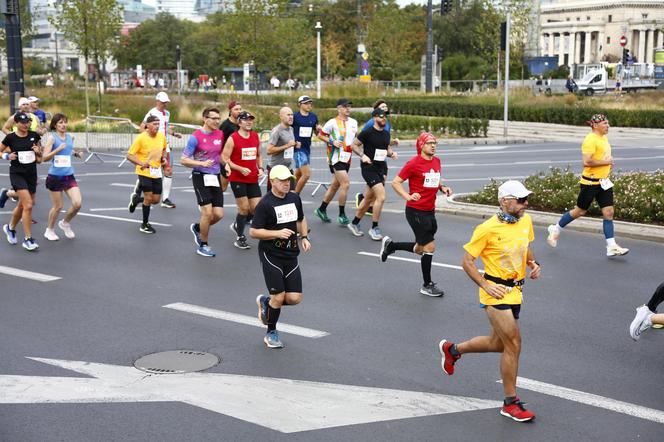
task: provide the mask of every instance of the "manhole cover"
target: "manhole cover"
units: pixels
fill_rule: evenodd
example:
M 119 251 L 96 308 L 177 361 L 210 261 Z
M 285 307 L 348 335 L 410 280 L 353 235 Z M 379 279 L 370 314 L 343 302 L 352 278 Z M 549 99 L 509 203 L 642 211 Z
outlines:
M 215 355 L 206 352 L 187 350 L 176 350 L 150 354 L 142 357 L 135 361 L 134 366 L 138 369 L 149 373 L 158 374 L 176 374 L 201 371 L 212 367 L 221 362 L 220 358 Z

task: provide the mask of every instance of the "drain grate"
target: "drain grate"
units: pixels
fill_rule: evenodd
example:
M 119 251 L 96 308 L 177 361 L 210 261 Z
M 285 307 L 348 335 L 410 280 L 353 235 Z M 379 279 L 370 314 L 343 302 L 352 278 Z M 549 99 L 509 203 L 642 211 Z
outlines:
M 155 353 L 144 356 L 135 361 L 134 366 L 138 369 L 145 372 L 155 374 L 177 374 L 202 371 L 212 367 L 220 363 L 221 359 L 217 356 L 206 352 L 190 350 L 175 350 Z

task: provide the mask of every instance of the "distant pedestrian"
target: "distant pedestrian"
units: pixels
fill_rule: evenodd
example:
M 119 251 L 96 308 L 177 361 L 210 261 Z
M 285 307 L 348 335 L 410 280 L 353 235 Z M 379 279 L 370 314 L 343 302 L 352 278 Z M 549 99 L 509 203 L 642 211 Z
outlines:
M 572 75 L 570 74 L 567 79 L 566 84 L 566 89 L 567 89 L 569 93 L 574 93 L 577 91 L 578 87 Z

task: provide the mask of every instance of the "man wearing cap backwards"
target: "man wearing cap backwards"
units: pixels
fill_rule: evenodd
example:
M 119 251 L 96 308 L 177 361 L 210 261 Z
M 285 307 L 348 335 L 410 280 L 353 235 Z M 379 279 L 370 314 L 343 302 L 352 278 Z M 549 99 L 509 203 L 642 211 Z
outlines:
M 142 208 L 143 221 L 139 231 L 148 234 L 155 234 L 155 229 L 149 224 L 150 206 L 160 202 L 162 191 L 162 167 L 166 161 L 166 149 L 167 145 L 165 135 L 158 130 L 161 122 L 157 116 L 151 115 L 146 118 L 145 131 L 138 135 L 132 144 L 127 155 L 127 160 L 136 165 L 135 172 L 138 176 L 140 187 L 144 193 Z
M 268 348 L 283 348 L 276 326 L 282 306 L 300 304 L 302 297 L 302 280 L 298 260 L 300 249 L 298 238 L 299 232 L 302 250 L 306 252 L 310 250 L 311 245 L 307 236 L 308 229 L 299 195 L 289 190 L 294 177 L 286 166 L 276 165 L 270 171 L 269 178 L 272 183 L 271 191 L 266 194 L 257 205 L 250 233 L 251 237 L 259 240 L 259 257 L 269 295 L 260 295 L 256 298 L 259 319 L 267 326 L 267 333 L 263 340 Z
M 222 160 L 230 166 L 231 172 L 229 176 L 229 181 L 237 203 L 237 210 L 236 221 L 229 227 L 238 235 L 234 244 L 239 249 L 249 249 L 244 232 L 249 216 L 254 214 L 255 209 L 261 197 L 261 192 L 258 182 L 263 175 L 263 171 L 259 137 L 257 133 L 251 130 L 255 117 L 245 110 L 238 115 L 239 131 L 232 133 L 226 142 L 222 155 Z
M 18 103 L 18 112 L 22 112 L 29 116 L 31 120 L 28 130 L 38 133 L 41 137 L 46 131 L 46 127 L 40 123 L 39 118 L 31 112 L 30 100 L 25 97 L 20 97 Z M 6 121 L 2 129 L 3 134 L 8 134 L 17 130 L 17 125 L 12 114 Z
M 365 191 L 367 198 L 363 200 L 358 209 L 354 218 L 348 228 L 355 237 L 364 235 L 359 226 L 360 221 L 373 201 L 372 227 L 369 231 L 370 238 L 379 242 L 383 237 L 378 225 L 385 198 L 385 189 L 384 184 L 387 173 L 386 157 L 397 159 L 396 153 L 392 151 L 389 132 L 385 129 L 387 121 L 387 111 L 377 107 L 372 113 L 374 125 L 362 131 L 354 140 L 352 146 L 353 151 L 361 158 L 361 169 L 362 175 L 367 185 Z
M 580 190 L 575 207 L 560 218 L 559 222 L 548 226 L 548 234 L 547 243 L 552 247 L 556 247 L 562 229 L 574 220 L 585 215 L 593 201 L 596 200 L 602 212 L 603 220 L 603 230 L 606 241 L 606 257 L 622 256 L 628 253 L 629 249 L 621 247 L 615 242 L 613 219 L 614 215 L 613 184 L 609 177 L 614 162 L 611 152 L 611 147 L 608 140 L 609 122 L 604 114 L 594 114 L 589 121 L 592 131 L 585 137 L 582 147 L 582 163 L 584 167 L 580 180 Z
M 290 169 L 295 149 L 299 147 L 300 143 L 295 141 L 293 126 L 293 111 L 288 107 L 282 107 L 279 112 L 280 123 L 272 129 L 266 148 L 269 156 L 267 170 L 269 174 L 270 169 L 278 165 L 283 165 Z M 295 190 L 295 182 L 291 179 L 291 190 Z M 271 180 L 268 180 L 267 190 L 269 191 L 271 187 Z
M 437 222 L 435 216 L 435 205 L 437 193 L 441 191 L 448 196 L 452 194 L 452 189 L 441 184 L 441 166 L 440 159 L 435 156 L 437 140 L 431 133 L 423 133 L 417 138 L 416 145 L 418 154 L 409 160 L 392 182 L 392 186 L 396 193 L 407 201 L 405 213 L 406 218 L 415 236 L 415 242 L 394 242 L 389 236 L 385 236 L 382 241 L 381 252 L 381 260 L 385 262 L 388 256 L 398 250 L 404 251 L 421 255 L 421 269 L 424 283 L 420 290 L 421 294 L 433 297 L 439 297 L 445 295 L 431 279 L 431 271 L 433 256 L 435 249 L 435 236 L 437 229 Z M 409 192 L 405 191 L 403 184 L 407 180 L 409 184 Z
M 350 183 L 348 172 L 350 167 L 352 152 L 351 146 L 358 131 L 358 122 L 350 116 L 352 102 L 344 97 L 337 101 L 337 117 L 330 119 L 323 127 L 318 136 L 322 141 L 328 144 L 327 153 L 328 162 L 330 170 L 333 175 L 333 179 L 324 196 L 321 206 L 315 210 L 314 214 L 324 222 L 331 222 L 326 210 L 328 205 L 339 190 L 339 215 L 337 220 L 340 225 L 348 225 L 350 221 L 345 214 L 345 206 Z
M 45 125 L 46 123 L 46 113 L 42 110 L 39 107 L 39 98 L 38 98 L 34 96 L 29 96 L 28 99 L 30 103 L 30 110 L 39 120 L 41 124 Z
M 35 199 L 37 180 L 37 163 L 41 162 L 42 153 L 39 134 L 28 129 L 33 121 L 29 115 L 23 112 L 18 112 L 13 116 L 16 126 L 16 130 L 6 135 L 0 146 L 0 152 L 4 160 L 11 162 L 9 170 L 10 182 L 18 197 L 18 203 L 13 212 L 9 223 L 3 225 L 3 230 L 9 243 L 13 245 L 17 244 L 16 227 L 19 221 L 22 220 L 24 235 L 23 248 L 29 251 L 37 250 L 38 245 L 32 236 L 31 228 L 32 222 L 32 209 Z
M 308 95 L 303 95 L 298 98 L 299 111 L 294 114 L 293 119 L 293 129 L 295 137 L 295 141 L 300 143 L 300 147 L 296 147 L 294 153 L 294 160 L 295 174 L 297 181 L 295 190 L 299 195 L 311 176 L 310 166 L 311 144 L 312 136 L 320 131 L 321 127 L 318 123 L 317 115 L 311 111 L 313 103 L 313 100 Z
M 530 244 L 534 239 L 532 220 L 525 212 L 531 192 L 520 182 L 511 180 L 504 183 L 498 188 L 499 212 L 476 228 L 470 241 L 464 245 L 465 253 L 462 264 L 466 273 L 479 287 L 480 306 L 485 309 L 492 330 L 490 336 L 477 336 L 458 345 L 444 339 L 439 342 L 439 349 L 442 355 L 441 365 L 444 372 L 452 376 L 455 364 L 463 354 L 495 352 L 501 353 L 500 369 L 505 397 L 500 414 L 520 422 L 529 421 L 535 418 L 535 414 L 525 409 L 516 392 L 516 384 L 521 344 L 521 335 L 518 322 L 522 301 L 522 288 L 526 274 L 526 267 L 530 268 L 530 279 L 539 279 L 541 269 L 535 258 Z M 485 271 L 484 275 L 480 274 L 475 263 L 477 257 L 481 258 Z

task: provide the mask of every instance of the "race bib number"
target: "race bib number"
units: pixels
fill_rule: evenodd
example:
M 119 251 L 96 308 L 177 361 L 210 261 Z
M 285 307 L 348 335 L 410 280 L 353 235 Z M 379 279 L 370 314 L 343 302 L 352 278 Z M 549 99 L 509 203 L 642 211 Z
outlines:
M 249 148 L 242 148 L 242 160 L 255 160 L 257 156 L 257 148 L 255 147 L 251 147 Z
M 162 178 L 162 171 L 161 167 L 150 167 L 149 169 L 151 179 L 152 178 Z
M 298 215 L 297 206 L 293 203 L 282 205 L 274 208 L 275 210 L 277 220 L 277 224 L 282 224 L 297 221 Z
M 292 159 L 294 155 L 294 147 L 289 147 L 291 148 L 288 148 L 283 151 L 284 153 L 284 159 Z
M 440 184 L 440 173 L 438 172 L 430 172 L 424 174 L 424 181 L 423 186 L 426 188 L 438 188 Z
M 613 187 L 613 185 L 612 181 L 608 178 L 603 178 L 605 179 L 600 179 L 600 185 L 603 190 L 607 190 Z
M 312 135 L 312 128 L 310 127 L 300 127 L 299 130 L 299 137 L 306 138 L 310 138 Z
M 18 157 L 19 163 L 24 164 L 30 164 L 35 162 L 36 159 L 35 152 L 31 150 L 29 151 L 20 151 L 16 153 L 18 153 Z
M 375 151 L 373 160 L 376 161 L 385 161 L 385 160 L 387 156 L 387 150 L 385 149 L 376 149 Z
M 209 187 L 220 187 L 219 179 L 217 175 L 213 174 L 204 174 L 203 176 L 204 186 Z
M 53 163 L 54 167 L 59 168 L 67 168 L 71 167 L 71 156 L 67 155 L 55 155 L 53 161 Z
M 339 162 L 347 163 L 350 161 L 351 157 L 351 152 L 341 151 L 339 153 Z

